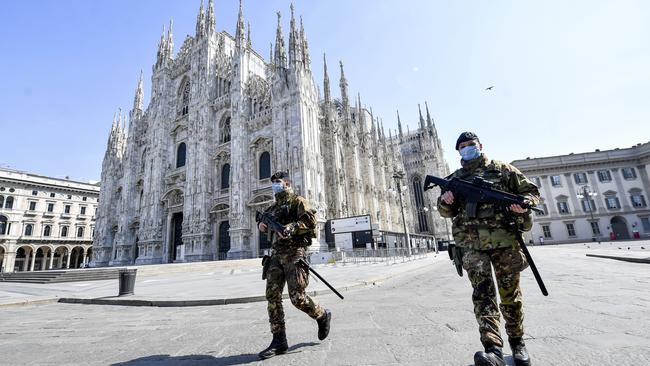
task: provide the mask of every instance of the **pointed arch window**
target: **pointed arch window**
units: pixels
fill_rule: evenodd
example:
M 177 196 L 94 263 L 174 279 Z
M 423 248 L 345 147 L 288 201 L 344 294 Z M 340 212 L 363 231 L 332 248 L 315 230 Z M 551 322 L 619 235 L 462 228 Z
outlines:
M 44 228 L 43 232 L 43 236 L 48 237 L 51 235 L 51 227 L 50 225 L 46 225 Z
M 176 168 L 179 168 L 185 166 L 186 162 L 186 145 L 184 142 L 180 144 L 179 145 L 177 149 L 176 160 Z
M 230 186 L 230 164 L 227 163 L 223 165 L 221 172 L 221 189 L 228 189 Z
M 182 84 L 180 96 L 181 98 L 181 105 L 179 111 L 179 115 L 183 116 L 187 115 L 189 111 L 190 86 L 190 82 L 191 81 L 187 80 Z
M 220 127 L 220 142 L 223 143 L 229 142 L 231 139 L 231 117 L 226 117 L 225 120 L 224 118 Z
M 68 235 L 68 228 L 67 226 L 63 226 L 61 230 L 61 237 L 67 237 Z
M 270 178 L 271 173 L 270 158 L 270 153 L 265 151 L 260 155 L 259 164 L 259 178 L 260 180 L 268 178 Z
M 28 224 L 25 226 L 25 230 L 24 235 L 27 236 L 32 236 L 33 232 L 33 226 L 32 224 Z

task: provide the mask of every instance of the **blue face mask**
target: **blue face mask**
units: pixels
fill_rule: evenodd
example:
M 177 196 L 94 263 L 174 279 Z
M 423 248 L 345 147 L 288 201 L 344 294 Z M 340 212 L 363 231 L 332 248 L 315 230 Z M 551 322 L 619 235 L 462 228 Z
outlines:
M 272 185 L 272 191 L 276 194 L 280 193 L 284 191 L 283 183 L 279 182 L 273 182 Z
M 462 159 L 466 161 L 474 159 L 480 156 L 480 151 L 478 146 L 476 145 L 472 145 L 461 148 L 459 152 L 462 158 Z

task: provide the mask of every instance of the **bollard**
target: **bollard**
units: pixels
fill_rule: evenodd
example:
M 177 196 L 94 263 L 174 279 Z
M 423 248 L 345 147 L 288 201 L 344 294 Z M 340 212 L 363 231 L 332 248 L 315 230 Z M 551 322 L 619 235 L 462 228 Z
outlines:
M 128 269 L 124 268 L 119 270 L 119 296 L 132 295 L 134 294 L 134 288 L 137 269 Z

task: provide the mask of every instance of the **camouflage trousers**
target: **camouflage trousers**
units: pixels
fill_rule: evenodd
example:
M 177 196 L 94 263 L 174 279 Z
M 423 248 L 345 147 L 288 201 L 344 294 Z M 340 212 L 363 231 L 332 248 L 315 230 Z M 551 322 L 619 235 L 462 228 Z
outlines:
M 486 347 L 493 345 L 503 348 L 503 341 L 500 335 L 500 320 L 499 307 L 505 321 L 506 332 L 509 338 L 522 337 L 524 333 L 523 324 L 523 310 L 522 293 L 519 285 L 520 281 L 520 272 L 527 268 L 528 264 L 523 253 L 517 248 L 508 247 L 482 251 L 476 250 L 465 250 L 463 257 L 463 267 L 466 271 L 473 288 L 472 298 L 474 306 L 474 312 L 478 323 L 481 343 Z M 494 268 L 495 275 L 501 302 L 498 308 L 495 286 L 492 276 L 492 268 Z
M 282 301 L 282 295 L 285 281 L 287 284 L 290 300 L 295 307 L 304 312 L 312 318 L 316 319 L 324 314 L 323 308 L 304 292 L 309 282 L 307 270 L 301 267 L 297 266 L 294 262 L 303 256 L 301 252 L 295 255 L 284 255 L 272 254 L 271 261 L 267 273 L 266 296 L 268 303 L 268 310 L 271 332 L 276 333 L 285 330 L 285 319 Z

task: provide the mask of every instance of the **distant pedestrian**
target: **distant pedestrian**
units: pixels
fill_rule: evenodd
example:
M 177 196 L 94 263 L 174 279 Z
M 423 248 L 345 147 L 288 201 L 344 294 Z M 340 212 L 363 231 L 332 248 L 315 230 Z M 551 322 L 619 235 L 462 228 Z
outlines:
M 277 355 L 286 353 L 288 349 L 285 327 L 285 318 L 282 302 L 282 293 L 286 282 L 291 302 L 295 307 L 304 312 L 317 321 L 319 340 L 323 340 L 329 335 L 331 312 L 323 308 L 304 292 L 309 282 L 307 269 L 302 266 L 298 265 L 298 260 L 306 258 L 306 249 L 311 243 L 311 239 L 315 237 L 316 223 L 315 213 L 304 198 L 295 194 L 292 189 L 288 174 L 284 172 L 278 172 L 271 176 L 272 187 L 275 197 L 275 203 L 264 212 L 271 213 L 284 228 L 282 233 L 271 232 L 272 252 L 264 266 L 263 275 L 266 279 L 266 295 L 271 332 L 273 336 L 271 344 L 257 356 L 263 360 Z M 264 223 L 260 222 L 257 226 L 262 233 L 267 232 L 268 228 Z
M 480 340 L 485 349 L 474 355 L 475 366 L 504 366 L 505 362 L 502 353 L 503 341 L 500 334 L 500 320 L 499 307 L 505 321 L 505 328 L 516 366 L 530 366 L 530 359 L 523 340 L 524 332 L 523 326 L 522 295 L 519 285 L 521 271 L 528 267 L 528 263 L 518 244 L 517 236 L 521 236 L 521 231 L 529 231 L 532 225 L 532 219 L 529 211 L 516 204 L 503 208 L 491 204 L 479 203 L 475 217 L 469 217 L 465 197 L 455 197 L 451 191 L 443 191 L 438 201 L 439 212 L 442 217 L 453 218 L 453 230 L 455 242 L 462 251 L 462 264 L 467 273 L 473 289 L 474 312 L 479 326 Z M 462 158 L 461 162 L 462 168 L 455 171 L 451 176 L 471 182 L 476 176 L 489 181 L 495 189 L 525 196 L 528 201 L 535 204 L 539 201 L 540 195 L 537 187 L 512 165 L 489 159 L 482 153 L 482 146 L 477 135 L 471 132 L 463 132 L 457 140 L 456 147 Z M 495 273 L 501 304 L 497 307 L 497 296 L 494 282 L 492 278 L 492 267 Z M 511 222 L 516 223 L 517 228 L 513 230 Z
M 543 236 L 539 236 L 539 244 L 542 245 L 544 244 L 544 240 Z

